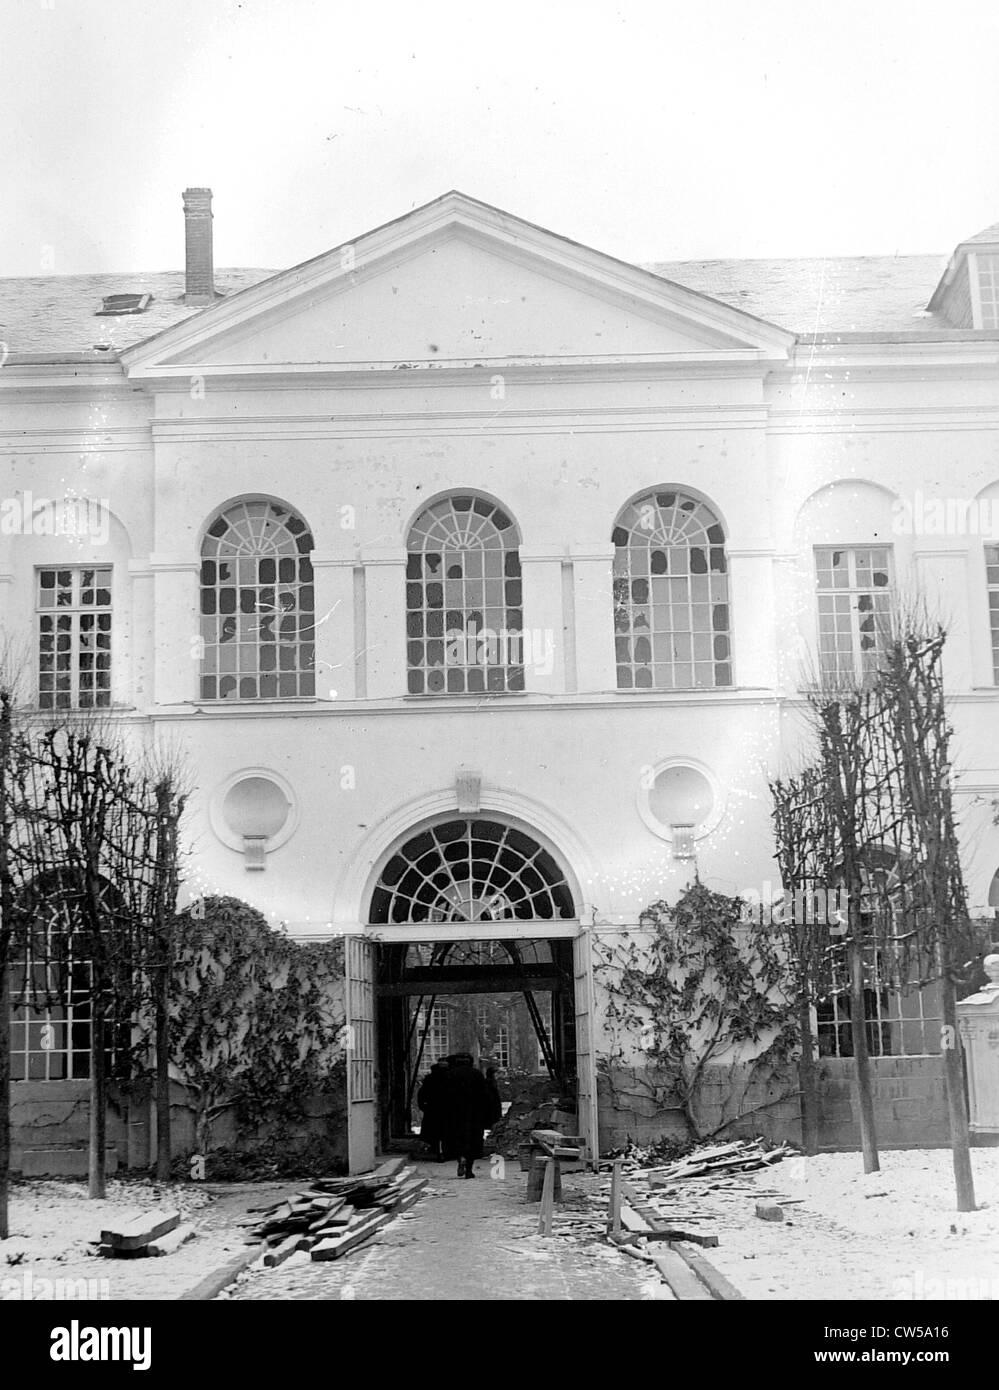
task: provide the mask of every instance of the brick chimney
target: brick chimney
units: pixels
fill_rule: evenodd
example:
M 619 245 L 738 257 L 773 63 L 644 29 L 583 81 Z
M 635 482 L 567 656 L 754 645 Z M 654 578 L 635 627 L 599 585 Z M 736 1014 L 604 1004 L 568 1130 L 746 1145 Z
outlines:
M 190 305 L 205 305 L 213 303 L 216 298 L 213 275 L 212 214 L 211 208 L 212 192 L 207 188 L 187 188 L 183 194 L 185 222 L 186 262 L 186 280 L 184 302 Z

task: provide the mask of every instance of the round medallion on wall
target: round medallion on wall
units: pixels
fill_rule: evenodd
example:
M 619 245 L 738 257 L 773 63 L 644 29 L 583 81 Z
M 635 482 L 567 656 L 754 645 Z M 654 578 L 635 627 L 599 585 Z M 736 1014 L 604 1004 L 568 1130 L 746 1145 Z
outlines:
M 714 774 L 704 765 L 692 759 L 675 757 L 663 760 L 644 769 L 640 778 L 637 799 L 638 810 L 644 823 L 658 837 L 669 842 L 702 839 L 713 831 L 724 815 L 724 799 Z
M 210 801 L 209 817 L 214 832 L 224 845 L 248 856 L 248 867 L 263 867 L 263 854 L 271 852 L 288 841 L 298 825 L 297 801 L 288 782 L 278 774 L 267 769 L 249 768 L 233 774 L 217 787 Z

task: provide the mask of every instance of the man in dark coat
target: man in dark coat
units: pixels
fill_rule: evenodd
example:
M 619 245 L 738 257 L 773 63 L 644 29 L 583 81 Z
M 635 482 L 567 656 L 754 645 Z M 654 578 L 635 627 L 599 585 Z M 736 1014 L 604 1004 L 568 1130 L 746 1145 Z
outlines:
M 448 1061 L 440 1060 L 434 1064 L 422 1083 L 417 1094 L 417 1103 L 422 1113 L 420 1137 L 423 1142 L 428 1145 L 434 1158 L 441 1159 L 442 1125 L 444 1110 L 444 1097 L 447 1086 Z
M 491 1128 L 503 1118 L 503 1104 L 497 1080 L 496 1068 L 490 1066 L 486 1071 L 485 1076 L 490 1095 L 490 1108 L 488 1116 L 488 1126 Z
M 483 1132 L 489 1126 L 492 1100 L 486 1079 L 474 1065 L 470 1053 L 458 1053 L 451 1058 L 447 1071 L 443 1102 L 442 1136 L 445 1159 L 457 1159 L 457 1177 L 474 1178 L 474 1160 L 483 1156 Z

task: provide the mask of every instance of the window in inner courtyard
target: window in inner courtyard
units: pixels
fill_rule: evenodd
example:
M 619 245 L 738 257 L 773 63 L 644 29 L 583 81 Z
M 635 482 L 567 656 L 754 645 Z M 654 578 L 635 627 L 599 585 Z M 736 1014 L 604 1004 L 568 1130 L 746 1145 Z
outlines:
M 111 703 L 111 638 L 112 622 L 111 567 L 40 568 L 37 572 L 36 602 L 38 631 L 38 703 L 42 710 L 108 707 Z
M 989 613 L 994 681 L 999 685 L 999 546 L 985 546 Z
M 869 681 L 875 674 L 882 658 L 891 621 L 893 598 L 892 557 L 889 547 L 861 546 L 852 548 L 818 547 L 815 552 L 818 601 L 818 642 L 821 677 L 825 682 L 850 684 Z
M 421 1060 L 421 1069 L 428 1069 L 437 1062 L 446 1058 L 450 1052 L 450 1035 L 448 1011 L 447 1006 L 440 1004 L 434 1004 L 432 1009 L 424 1002 L 419 1006 L 414 1031 L 416 1039 L 424 1038 L 423 1054 Z
M 454 494 L 431 505 L 415 520 L 407 543 L 406 614 L 408 693 L 416 695 L 499 693 L 524 690 L 523 605 L 518 533 L 512 519 L 490 500 Z
M 247 500 L 227 508 L 209 527 L 202 548 L 201 581 L 201 633 L 202 641 L 201 698 L 207 700 L 247 700 L 315 695 L 314 598 L 312 562 L 313 539 L 304 521 L 290 509 L 268 500 Z
M 615 549 L 613 586 L 617 681 L 618 689 L 687 689 L 731 686 L 733 682 L 728 568 L 723 527 L 708 505 L 679 491 L 665 490 L 653 492 L 629 504 L 619 517 L 612 533 Z
M 511 1064 L 510 1024 L 508 1011 L 487 999 L 481 999 L 476 1006 L 475 1017 L 476 1032 L 481 1056 L 488 1059 L 490 1065 L 507 1070 Z

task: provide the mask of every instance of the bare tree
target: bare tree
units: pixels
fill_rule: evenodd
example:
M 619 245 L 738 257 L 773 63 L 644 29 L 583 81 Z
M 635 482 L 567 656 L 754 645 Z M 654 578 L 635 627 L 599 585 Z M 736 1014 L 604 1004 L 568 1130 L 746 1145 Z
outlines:
M 0 1240 L 9 1237 L 9 1181 L 11 1150 L 11 967 L 20 949 L 22 924 L 18 914 L 14 890 L 14 876 L 10 850 L 13 827 L 12 794 L 14 766 L 19 756 L 19 734 L 15 720 L 18 674 L 24 667 L 24 652 L 5 634 L 0 634 Z
M 773 784 L 779 862 L 787 887 L 806 888 L 817 882 L 840 887 L 848 901 L 844 940 L 849 965 L 850 1029 L 857 1076 L 865 1172 L 878 1168 L 866 1015 L 866 963 L 886 960 L 900 987 L 921 987 L 938 981 L 942 998 L 942 1054 L 959 1210 L 974 1209 L 974 1200 L 956 1010 L 956 943 L 967 929 L 968 917 L 951 796 L 950 729 L 944 698 L 941 657 L 947 635 L 918 602 L 899 606 L 880 634 L 877 661 L 862 684 L 814 685 L 809 699 L 819 757 L 799 778 Z
M 803 1151 L 812 1156 L 819 1150 L 819 1102 L 813 1010 L 827 972 L 831 931 L 841 931 L 838 896 L 831 902 L 825 865 L 831 857 L 824 844 L 830 830 L 824 779 L 816 768 L 807 768 L 799 775 L 770 781 L 777 858 L 782 882 L 790 894 L 777 911 L 770 910 L 771 926 L 781 941 L 797 1010 L 799 1041 L 798 1061 Z
M 170 969 L 169 932 L 177 892 L 176 827 L 184 805 L 172 769 L 139 761 L 125 748 L 111 719 L 104 712 L 86 711 L 36 723 L 28 742 L 29 752 L 17 776 L 14 814 L 16 857 L 26 902 L 40 929 L 32 932 L 32 956 L 42 964 L 47 996 L 58 996 L 69 987 L 66 962 L 85 963 L 90 1031 L 90 1125 L 89 1190 L 91 1197 L 103 1197 L 106 1185 L 106 1139 L 109 1063 L 113 1062 L 116 1079 L 128 1087 L 134 1079 L 135 1049 L 145 1044 L 133 1038 L 133 1024 L 149 1003 L 150 988 L 162 998 L 162 978 Z M 169 1123 L 160 1160 L 169 1172 Z M 33 971 L 29 988 L 38 991 Z

